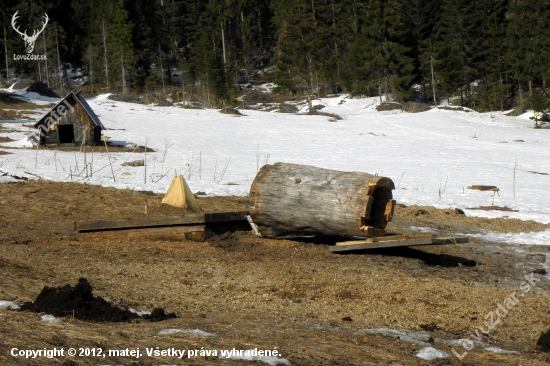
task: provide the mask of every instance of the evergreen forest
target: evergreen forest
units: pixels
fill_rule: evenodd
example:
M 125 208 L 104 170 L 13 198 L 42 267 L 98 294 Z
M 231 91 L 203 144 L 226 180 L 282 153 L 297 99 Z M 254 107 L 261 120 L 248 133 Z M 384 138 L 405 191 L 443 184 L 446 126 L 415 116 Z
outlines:
M 203 0 L 1 0 L 0 67 L 4 75 L 9 68 L 59 89 L 67 72 L 65 65 L 80 68 L 87 78 L 86 87 L 92 92 L 141 93 L 178 85 L 188 97 L 199 95 L 217 106 L 232 104 L 242 86 L 250 83 L 273 82 L 278 93 L 297 94 L 309 98 L 345 92 L 357 96 L 380 96 L 382 101 L 415 101 L 436 104 L 446 101 L 478 110 L 501 110 L 527 103 L 547 103 L 550 74 L 550 0 Z M 42 61 L 15 60 L 14 55 L 27 53 L 24 42 L 11 24 L 16 11 L 18 28 L 30 34 L 42 26 L 45 13 L 49 17 L 48 24 L 36 40 L 33 54 L 48 56 Z

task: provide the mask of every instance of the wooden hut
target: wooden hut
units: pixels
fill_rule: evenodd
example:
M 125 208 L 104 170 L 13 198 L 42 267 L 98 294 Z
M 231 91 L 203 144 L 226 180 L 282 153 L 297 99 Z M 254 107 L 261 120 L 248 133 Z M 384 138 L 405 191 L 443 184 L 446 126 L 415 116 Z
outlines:
M 76 93 L 71 91 L 49 112 L 33 125 L 40 131 L 40 143 L 43 145 L 55 144 L 60 145 L 78 146 L 84 143 L 87 145 L 97 145 L 101 144 L 101 131 L 106 129 L 102 123 L 81 94 L 81 91 Z

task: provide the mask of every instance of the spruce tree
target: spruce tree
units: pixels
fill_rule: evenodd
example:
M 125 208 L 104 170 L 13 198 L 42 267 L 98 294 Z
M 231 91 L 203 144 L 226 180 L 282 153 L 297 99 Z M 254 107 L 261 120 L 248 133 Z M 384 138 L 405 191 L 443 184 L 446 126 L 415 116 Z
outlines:
M 405 101 L 412 97 L 411 83 L 415 79 L 413 59 L 409 56 L 412 48 L 407 46 L 408 32 L 410 28 L 406 14 L 403 0 L 372 0 L 367 7 L 367 17 L 363 37 L 366 48 L 366 58 L 365 67 L 373 79 L 378 80 L 379 94 L 385 93 L 385 100 L 389 101 L 390 91 L 396 100 Z
M 317 18 L 311 1 L 301 0 L 278 0 L 275 8 L 275 21 L 279 28 L 278 43 L 278 53 L 276 82 L 282 88 L 292 91 L 301 90 L 306 96 L 310 113 L 314 112 L 312 105 L 312 97 L 314 93 L 316 74 L 320 72 L 324 61 L 321 32 L 317 32 Z
M 518 0 L 511 0 L 509 4 L 508 14 L 509 20 L 507 32 L 507 60 L 510 66 L 513 77 L 520 83 L 519 88 L 521 94 L 521 84 L 527 82 L 530 97 L 534 92 L 534 84 L 537 80 L 541 80 L 545 86 L 549 76 L 549 70 L 548 65 L 550 62 L 550 31 L 547 22 L 547 15 L 550 14 L 550 2 L 543 0 L 534 0 L 530 1 Z
M 479 33 L 480 15 L 475 12 L 475 0 L 443 0 L 438 22 L 435 27 L 436 39 L 434 43 L 436 64 L 436 71 L 444 91 L 448 98 L 458 92 L 460 97 L 460 105 L 464 105 L 470 102 L 470 83 L 480 75 L 479 65 L 476 58 L 481 50 Z

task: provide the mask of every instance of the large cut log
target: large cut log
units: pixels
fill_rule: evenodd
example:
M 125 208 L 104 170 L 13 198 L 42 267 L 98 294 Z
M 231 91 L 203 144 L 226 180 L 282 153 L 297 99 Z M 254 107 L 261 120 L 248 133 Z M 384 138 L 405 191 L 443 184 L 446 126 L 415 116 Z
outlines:
M 395 202 L 392 198 L 392 191 L 395 187 L 393 181 L 388 178 L 360 172 L 347 172 L 325 169 L 309 166 L 284 163 L 276 163 L 261 168 L 251 186 L 251 194 L 255 200 L 255 207 L 250 214 L 262 236 L 273 238 L 335 237 L 346 238 L 384 236 L 386 224 L 392 220 Z

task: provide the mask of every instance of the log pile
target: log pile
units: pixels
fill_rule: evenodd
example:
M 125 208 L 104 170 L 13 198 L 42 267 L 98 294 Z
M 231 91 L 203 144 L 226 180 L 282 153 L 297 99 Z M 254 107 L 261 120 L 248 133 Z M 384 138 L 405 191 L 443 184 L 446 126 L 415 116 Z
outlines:
M 255 207 L 250 214 L 263 237 L 292 239 L 299 238 L 333 238 L 338 240 L 345 239 L 384 236 L 387 223 L 392 220 L 395 202 L 392 198 L 392 190 L 396 188 L 390 178 L 359 172 L 346 172 L 319 168 L 310 166 L 285 163 L 276 163 L 262 167 L 251 186 L 251 194 L 255 200 Z

